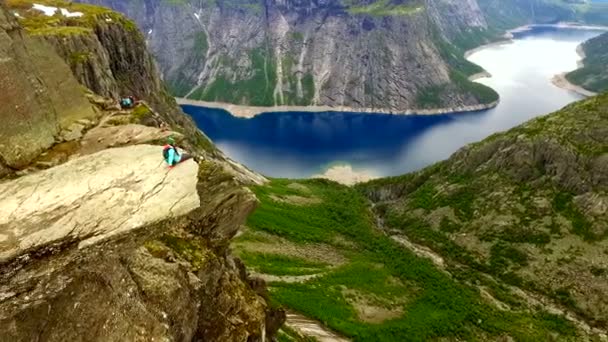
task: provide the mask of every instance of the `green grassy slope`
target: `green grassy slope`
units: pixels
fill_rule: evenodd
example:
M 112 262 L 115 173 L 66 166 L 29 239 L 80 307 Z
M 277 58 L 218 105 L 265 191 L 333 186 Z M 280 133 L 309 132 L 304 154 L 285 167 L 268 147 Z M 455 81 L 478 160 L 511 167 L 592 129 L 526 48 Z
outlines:
M 505 284 L 515 286 L 550 300 L 573 312 L 593 326 L 606 330 L 608 322 L 606 275 L 608 271 L 608 216 L 605 206 L 608 194 L 608 96 L 604 95 L 573 104 L 556 113 L 537 119 L 507 132 L 494 135 L 479 143 L 466 147 L 447 160 L 414 174 L 375 181 L 360 186 L 361 190 L 376 202 L 376 213 L 385 220 L 388 228 L 405 235 L 415 242 L 429 247 L 443 256 L 455 267 L 474 277 L 490 276 Z
M 301 313 L 356 341 L 419 341 L 445 338 L 484 341 L 511 338 L 517 341 L 566 340 L 586 340 L 590 336 L 562 316 L 547 313 L 556 309 L 569 311 L 580 322 L 605 332 L 608 264 L 608 219 L 605 206 L 608 198 L 608 94 L 571 105 L 562 110 L 465 148 L 449 159 L 416 173 L 377 180 L 351 188 L 322 180 L 273 180 L 269 185 L 253 188 L 262 204 L 249 219 L 246 231 L 233 246 L 249 268 L 269 280 L 271 298 L 278 304 Z M 402 240 L 410 241 L 411 247 L 404 246 Z
M 261 273 L 279 276 L 286 275 L 317 274 L 316 278 L 293 283 L 279 278 L 269 284 L 272 299 L 279 304 L 322 322 L 330 328 L 356 341 L 420 341 L 445 337 L 472 340 L 496 340 L 507 335 L 519 340 L 545 340 L 553 336 L 575 339 L 577 332 L 573 325 L 561 317 L 539 310 L 501 310 L 480 293 L 480 287 L 471 284 L 467 274 L 454 272 L 450 274 L 398 244 L 378 228 L 367 199 L 358 191 L 329 181 L 315 180 L 301 181 L 273 180 L 271 184 L 254 189 L 262 204 L 248 221 L 246 233 L 239 237 L 234 246 L 249 268 Z M 511 302 L 519 302 L 498 284 L 488 278 L 483 285 L 495 289 Z

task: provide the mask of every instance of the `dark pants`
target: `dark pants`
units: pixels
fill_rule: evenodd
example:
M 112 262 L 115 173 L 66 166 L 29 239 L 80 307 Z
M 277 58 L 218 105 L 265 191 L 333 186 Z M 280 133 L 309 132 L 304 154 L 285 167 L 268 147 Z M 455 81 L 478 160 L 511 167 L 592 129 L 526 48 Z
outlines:
M 184 154 L 181 154 L 180 162 L 179 163 L 186 161 L 193 158 L 193 156 L 187 153 L 182 153 Z

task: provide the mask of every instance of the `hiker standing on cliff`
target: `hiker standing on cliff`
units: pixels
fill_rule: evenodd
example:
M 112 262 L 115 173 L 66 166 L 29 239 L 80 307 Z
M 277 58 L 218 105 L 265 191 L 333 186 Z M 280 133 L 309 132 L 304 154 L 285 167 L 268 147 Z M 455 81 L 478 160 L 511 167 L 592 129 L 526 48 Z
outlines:
M 180 154 L 178 150 L 175 146 L 175 140 L 170 136 L 167 140 L 167 144 L 163 148 L 163 157 L 167 164 L 172 167 L 182 162 L 193 158 L 191 155 L 186 153 Z

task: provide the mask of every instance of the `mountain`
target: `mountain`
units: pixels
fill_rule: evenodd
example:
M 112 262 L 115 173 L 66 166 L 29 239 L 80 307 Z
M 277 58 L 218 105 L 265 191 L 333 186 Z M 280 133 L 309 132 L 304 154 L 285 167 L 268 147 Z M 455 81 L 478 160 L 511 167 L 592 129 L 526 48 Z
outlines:
M 602 92 L 608 90 L 608 32 L 589 40 L 578 47 L 583 54 L 582 67 L 567 74 L 566 77 L 570 82 L 581 86 L 586 89 L 595 92 Z
M 153 0 L 140 1 L 80 0 L 110 7 L 134 19 L 142 30 L 173 94 L 179 97 L 257 106 L 290 105 L 323 105 L 398 112 L 414 109 L 444 108 L 456 110 L 481 104 L 492 105 L 499 96 L 487 87 L 467 81 L 467 77 L 483 71 L 478 67 L 463 59 L 464 51 L 501 38 L 504 30 L 531 23 L 550 23 L 560 21 L 584 20 L 586 12 L 601 13 L 566 1 L 530 0 L 364 0 L 294 1 L 228 0 L 206 1 L 185 0 L 175 1 Z
M 400 111 L 413 108 L 457 107 L 492 103 L 498 96 L 488 88 L 468 81 L 466 77 L 481 70 L 467 62 L 446 43 L 446 37 L 473 30 L 486 30 L 486 22 L 475 0 L 459 1 L 382 0 L 374 1 L 247 1 L 154 1 L 131 2 L 104 0 L 92 0 L 86 2 L 109 6 L 133 18 L 147 35 L 147 40 L 174 95 L 196 99 L 265 106 L 282 104 L 293 105 L 327 105 Z
M 608 267 L 608 95 L 601 95 L 568 106 L 561 110 L 463 148 L 448 159 L 415 173 L 363 183 L 351 188 L 324 180 L 272 180 L 269 184 L 253 187 L 262 204 L 247 220 L 248 230 L 234 241 L 234 248 L 252 273 L 267 280 L 273 300 L 316 321 L 318 325 L 355 341 L 405 340 L 558 341 L 600 341 L 606 339 L 608 312 L 606 303 Z M 282 336 L 295 340 L 307 329 L 288 317 Z
M 50 0 L 34 1 L 17 0 L 0 3 L 0 114 L 4 120 L 0 135 L 0 341 L 150 341 L 154 340 L 263 341 L 272 338 L 285 318 L 284 312 L 269 305 L 264 282 L 248 277 L 242 263 L 231 255 L 228 245 L 258 201 L 244 185 L 265 183 L 267 179 L 224 157 L 181 110 L 165 90 L 144 39 L 133 22 L 105 8 Z M 171 135 L 180 147 L 197 157 L 197 162 L 189 160 L 169 169 L 162 160 L 162 145 Z M 139 99 L 134 108 L 120 108 L 117 97 L 130 95 Z

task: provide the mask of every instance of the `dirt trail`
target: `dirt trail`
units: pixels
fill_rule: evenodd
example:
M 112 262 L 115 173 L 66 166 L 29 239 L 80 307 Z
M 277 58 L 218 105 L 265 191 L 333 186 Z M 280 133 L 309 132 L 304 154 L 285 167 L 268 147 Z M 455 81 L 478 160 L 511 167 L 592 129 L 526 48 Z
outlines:
M 296 283 L 302 283 L 315 278 L 325 275 L 325 272 L 315 274 L 295 276 L 281 276 L 251 272 L 250 276 L 260 278 L 267 282 L 273 282 Z
M 439 269 L 444 270 L 445 268 L 445 262 L 443 258 L 439 255 L 431 250 L 430 248 L 412 243 L 406 236 L 402 235 L 394 235 L 390 238 L 408 249 L 418 256 L 423 258 L 430 259 Z
M 296 313 L 292 312 L 287 312 L 286 325 L 290 328 L 305 336 L 314 338 L 320 342 L 348 342 L 351 341 L 331 331 L 318 322 Z

